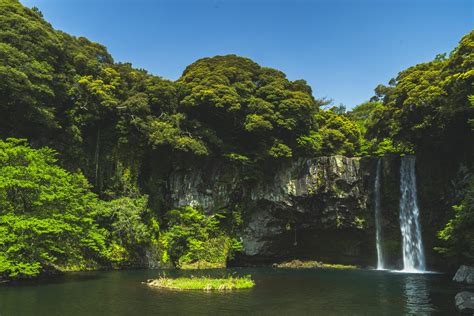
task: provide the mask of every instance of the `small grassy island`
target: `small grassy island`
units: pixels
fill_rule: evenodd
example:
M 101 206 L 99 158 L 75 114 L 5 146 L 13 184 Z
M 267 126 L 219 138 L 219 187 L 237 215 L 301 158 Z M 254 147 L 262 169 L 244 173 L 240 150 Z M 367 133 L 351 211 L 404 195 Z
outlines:
M 164 276 L 161 276 L 157 279 L 151 279 L 146 282 L 147 285 L 153 288 L 158 288 L 176 290 L 198 290 L 211 291 L 215 290 L 219 291 L 223 291 L 252 288 L 255 284 L 255 283 L 250 276 L 236 277 L 232 276 L 220 278 L 204 277 L 186 277 L 172 278 Z
M 314 268 L 337 269 L 357 269 L 358 267 L 354 265 L 332 264 L 325 263 L 316 261 L 304 261 L 296 259 L 294 260 L 288 261 L 276 264 L 276 263 L 272 266 L 275 268 L 301 269 Z

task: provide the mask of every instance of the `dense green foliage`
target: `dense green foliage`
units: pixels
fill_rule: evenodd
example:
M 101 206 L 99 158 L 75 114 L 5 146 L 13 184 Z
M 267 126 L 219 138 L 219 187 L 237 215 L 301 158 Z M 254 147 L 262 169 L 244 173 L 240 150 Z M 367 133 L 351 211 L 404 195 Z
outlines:
M 35 276 L 43 270 L 53 268 L 53 265 L 72 266 L 83 266 L 92 259 L 100 260 L 107 257 L 106 232 L 94 222 L 96 198 L 89 190 L 88 182 L 82 175 L 69 173 L 55 164 L 54 152 L 47 148 L 32 150 L 21 141 L 12 140 L 4 142 L 0 140 L 0 276 L 16 277 Z
M 174 83 L 148 74 L 144 71 L 132 68 L 130 64 L 116 64 L 103 46 L 81 37 L 76 38 L 55 30 L 35 11 L 27 9 L 14 0 L 8 0 L 0 2 L 0 55 L 5 57 L 0 59 L 0 109 L 3 114 L 0 118 L 0 133 L 4 136 L 24 137 L 38 145 L 48 145 L 60 152 L 62 163 L 70 168 L 81 168 L 86 176 L 91 180 L 98 193 L 118 184 L 110 180 L 121 178 L 124 172 L 139 168 L 141 155 L 146 148 L 165 147 L 185 151 L 191 150 L 199 154 L 207 153 L 205 147 L 198 141 L 181 130 L 179 125 L 184 116 L 176 113 L 177 102 L 176 87 Z
M 332 111 L 323 111 L 319 108 L 327 102 L 313 98 L 311 89 L 304 80 L 289 81 L 283 73 L 277 70 L 260 66 L 249 59 L 232 55 L 201 59 L 187 67 L 180 79 L 174 82 L 150 75 L 144 70 L 135 69 L 129 64 L 115 63 L 105 47 L 81 37 L 77 38 L 55 30 L 44 21 L 39 11 L 26 8 L 14 0 L 0 2 L 0 56 L 0 96 L 0 111 L 4 114 L 0 118 L 0 134 L 4 137 L 23 137 L 37 146 L 47 145 L 59 151 L 62 164 L 72 170 L 80 168 L 101 197 L 121 194 L 121 180 L 127 172 L 131 183 L 135 186 L 142 170 L 150 171 L 149 158 L 154 157 L 164 166 L 177 157 L 215 156 L 246 163 L 294 157 L 337 154 L 356 155 L 359 147 L 357 133 L 350 121 Z
M 455 215 L 438 234 L 440 239 L 444 241 L 444 247 L 437 248 L 438 251 L 442 253 L 455 262 L 474 262 L 474 179 L 474 175 L 467 176 L 463 184 L 462 195 L 463 197 L 460 204 L 453 207 Z
M 394 139 L 390 137 L 373 137 L 368 129 L 379 119 L 376 114 L 383 110 L 384 106 L 381 101 L 368 101 L 357 106 L 347 113 L 347 117 L 356 123 L 361 136 L 359 141 L 360 145 L 359 155 L 369 155 L 382 156 L 393 153 L 398 154 L 409 153 L 413 153 L 412 147 L 406 145 L 406 144 L 394 141 Z
M 279 158 L 287 158 L 302 154 L 313 155 L 323 153 L 319 131 L 327 122 L 326 117 L 320 115 L 316 122 L 316 117 L 319 112 L 319 108 L 324 102 L 313 98 L 311 89 L 304 80 L 289 81 L 282 72 L 260 66 L 248 59 L 230 55 L 202 59 L 187 67 L 178 83 L 180 107 L 188 119 L 186 126 L 202 139 L 215 151 L 232 157 L 232 155 L 245 156 L 252 159 Z M 305 142 L 314 142 L 318 145 L 308 146 Z M 324 153 L 335 153 L 328 148 Z M 337 142 L 333 147 L 338 147 Z
M 101 266 L 112 266 L 137 265 L 144 256 L 144 250 L 149 246 L 161 248 L 164 263 L 171 261 L 175 266 L 222 267 L 235 251 L 240 249 L 240 243 L 227 235 L 225 225 L 229 224 L 224 213 L 206 215 L 191 207 L 170 211 L 166 215 L 168 228 L 161 232 L 156 218 L 149 212 L 147 196 L 125 196 L 109 201 L 99 200 L 84 177 L 79 173 L 70 173 L 57 165 L 56 153 L 49 148 L 31 149 L 24 140 L 9 139 L 0 143 L 0 277 L 19 278 L 36 276 L 45 271 L 95 268 Z
M 145 195 L 135 197 L 123 197 L 109 201 L 100 201 L 97 205 L 95 219 L 100 226 L 106 229 L 108 233 L 107 238 L 109 246 L 108 258 L 112 263 L 120 265 L 136 265 L 143 255 L 143 248 L 148 245 L 157 243 L 159 234 L 159 226 L 157 220 L 150 216 L 148 206 L 148 199 Z
M 95 268 L 99 266 L 119 266 L 133 264 L 143 256 L 141 247 L 157 241 L 159 228 L 157 222 L 152 218 L 145 222 L 148 213 L 146 196 L 124 197 L 109 201 L 100 201 L 95 194 L 90 191 L 91 187 L 82 174 L 69 172 L 58 166 L 55 152 L 47 147 L 32 149 L 23 140 L 9 139 L 0 143 L 0 277 L 16 278 L 36 276 L 45 271 Z
M 418 152 L 429 151 L 439 154 L 466 153 L 472 155 L 474 133 L 472 127 L 474 116 L 474 108 L 472 104 L 474 92 L 474 31 L 462 37 L 458 47 L 448 56 L 439 54 L 433 61 L 416 65 L 400 72 L 398 76 L 390 81 L 388 86 L 379 85 L 375 90 L 376 94 L 372 103 L 364 104 L 353 110 L 353 116 L 360 120 L 364 120 L 367 127 L 367 138 L 379 142 L 390 140 L 397 146 Z
M 242 211 L 205 212 L 199 206 L 167 211 L 173 207 L 167 199 L 168 173 L 194 162 L 221 160 L 245 166 L 251 175 L 269 171 L 281 161 L 334 154 L 352 156 L 416 153 L 420 157 L 436 156 L 448 160 L 456 159 L 455 165 L 466 164 L 471 173 L 474 168 L 474 31 L 463 37 L 458 46 L 449 56 L 439 55 L 432 61 L 411 67 L 401 72 L 385 86 L 377 86 L 373 99 L 345 113 L 344 106 L 327 108 L 329 101 L 314 99 L 311 89 L 304 80 L 289 81 L 281 71 L 261 66 L 247 58 L 231 55 L 200 59 L 187 67 L 178 81 L 170 81 L 150 74 L 127 63 L 115 63 L 105 47 L 82 37 L 74 37 L 52 28 L 37 10 L 28 9 L 15 0 L 2 0 L 0 6 L 0 140 L 0 188 L 0 277 L 22 277 L 35 276 L 46 270 L 140 265 L 150 248 L 159 248 L 161 260 L 180 267 L 221 266 L 242 246 L 234 238 L 241 224 Z M 456 204 L 455 216 L 439 234 L 445 245 L 443 252 L 457 258 L 472 258 L 472 189 L 467 189 L 463 197 L 447 199 L 447 203 Z
M 222 225 L 225 218 L 222 214 L 207 215 L 189 206 L 181 209 L 169 211 L 166 215 L 169 228 L 162 234 L 160 240 L 164 248 L 163 259 L 164 263 L 170 260 L 176 267 L 224 267 L 228 259 L 232 256 L 233 252 L 241 249 L 241 244 L 236 240 L 226 235 Z

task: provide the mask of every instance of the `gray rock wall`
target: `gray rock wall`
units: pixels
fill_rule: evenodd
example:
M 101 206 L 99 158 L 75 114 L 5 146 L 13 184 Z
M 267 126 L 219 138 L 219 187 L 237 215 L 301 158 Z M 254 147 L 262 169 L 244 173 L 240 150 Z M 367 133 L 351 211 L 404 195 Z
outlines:
M 365 158 L 349 158 L 341 156 L 331 156 L 312 159 L 291 161 L 273 168 L 274 173 L 263 173 L 255 178 L 241 167 L 220 162 L 176 170 L 170 175 L 169 182 L 170 201 L 173 207 L 188 205 L 199 207 L 211 212 L 221 209 L 239 207 L 244 215 L 244 223 L 240 235 L 244 248 L 244 254 L 236 259 L 242 262 L 256 263 L 273 261 L 297 256 L 331 261 L 370 264 L 374 256 L 373 237 L 373 212 L 371 206 L 372 175 L 374 160 Z

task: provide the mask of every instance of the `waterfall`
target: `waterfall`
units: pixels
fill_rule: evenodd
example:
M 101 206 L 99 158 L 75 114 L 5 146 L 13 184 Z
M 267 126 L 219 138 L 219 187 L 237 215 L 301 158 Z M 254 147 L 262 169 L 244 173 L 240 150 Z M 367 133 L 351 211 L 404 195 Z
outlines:
M 377 264 L 377 270 L 384 270 L 385 266 L 382 247 L 382 233 L 381 218 L 380 193 L 381 187 L 380 180 L 382 169 L 382 158 L 379 158 L 377 161 L 375 178 L 374 185 L 374 210 L 375 216 L 376 238 Z
M 402 237 L 403 253 L 403 260 L 404 266 L 403 271 L 410 272 L 421 272 L 425 271 L 425 262 L 420 223 L 419 220 L 419 211 L 417 203 L 416 177 L 415 172 L 415 156 L 406 156 L 401 158 L 400 177 L 400 189 L 401 193 L 400 200 L 400 225 Z

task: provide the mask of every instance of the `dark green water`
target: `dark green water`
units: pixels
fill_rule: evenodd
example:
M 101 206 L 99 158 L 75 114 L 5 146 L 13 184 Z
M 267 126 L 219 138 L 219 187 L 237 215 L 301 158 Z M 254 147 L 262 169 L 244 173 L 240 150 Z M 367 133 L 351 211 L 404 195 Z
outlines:
M 401 315 L 408 314 L 419 315 L 430 314 L 451 315 L 456 314 L 454 307 L 454 299 L 457 289 L 448 276 L 436 274 L 415 275 L 363 270 L 352 271 L 324 270 L 277 270 L 268 268 L 227 270 L 240 274 L 251 274 L 256 282 L 256 286 L 252 289 L 224 293 L 192 291 L 176 292 L 148 288 L 140 282 L 158 275 L 159 271 L 148 270 L 72 273 L 52 280 L 18 285 L 0 286 L 0 316 L 19 315 L 193 315 L 226 315 L 231 314 L 250 315 Z M 190 272 L 168 272 L 169 275 L 190 274 Z M 206 272 L 206 274 L 221 274 L 221 271 Z

